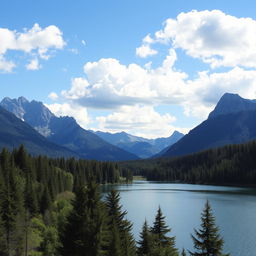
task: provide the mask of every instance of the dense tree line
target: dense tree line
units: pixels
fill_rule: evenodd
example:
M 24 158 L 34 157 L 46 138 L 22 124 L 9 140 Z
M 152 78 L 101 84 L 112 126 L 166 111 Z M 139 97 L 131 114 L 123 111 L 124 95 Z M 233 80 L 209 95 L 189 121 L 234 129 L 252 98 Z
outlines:
M 123 165 L 133 170 L 134 174 L 145 176 L 148 180 L 193 183 L 209 184 L 248 185 L 256 185 L 256 140 L 245 144 L 231 145 L 219 148 L 212 149 L 182 157 L 172 158 L 163 158 L 130 162 L 124 163 Z
M 0 256 L 25 255 L 55 255 L 56 247 L 58 240 L 59 227 L 63 225 L 65 215 L 71 207 L 67 199 L 73 196 L 71 192 L 78 188 L 87 184 L 88 180 L 93 180 L 98 183 L 113 183 L 118 182 L 122 179 L 127 182 L 132 178 L 130 172 L 125 169 L 121 170 L 117 164 L 108 162 L 102 162 L 60 158 L 58 159 L 53 159 L 43 156 L 32 157 L 28 154 L 23 146 L 10 152 L 4 148 L 0 154 Z

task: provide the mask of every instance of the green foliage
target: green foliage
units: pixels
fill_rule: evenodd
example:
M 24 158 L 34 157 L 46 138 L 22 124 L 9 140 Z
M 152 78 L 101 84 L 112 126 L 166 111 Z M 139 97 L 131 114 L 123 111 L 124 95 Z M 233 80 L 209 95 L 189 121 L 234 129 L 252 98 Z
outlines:
M 142 230 L 140 234 L 140 241 L 139 239 L 138 244 L 137 255 L 140 256 L 149 256 L 153 255 L 154 247 L 154 242 L 152 233 L 151 233 L 148 225 L 146 219 L 143 225 Z
M 195 252 L 190 252 L 190 255 L 195 256 L 223 256 L 222 251 L 224 242 L 222 238 L 220 237 L 219 233 L 219 229 L 216 225 L 215 223 L 215 219 L 213 215 L 211 207 L 208 200 L 207 201 L 201 215 L 201 228 L 198 230 L 194 229 L 195 235 L 192 235 L 192 239 L 194 244 Z
M 132 234 L 132 223 L 125 218 L 127 213 L 126 211 L 122 211 L 122 207 L 120 204 L 120 195 L 117 191 L 113 190 L 106 196 L 106 204 L 108 217 L 109 221 L 108 226 L 109 224 L 109 229 L 113 232 L 109 239 L 110 239 L 109 244 L 109 249 L 114 255 L 118 255 L 119 248 L 121 247 L 121 252 L 120 256 L 132 256 L 136 254 L 136 250 L 135 241 Z M 114 247 L 117 251 L 112 251 Z M 116 239 L 117 236 L 120 239 Z
M 62 245 L 60 249 L 61 255 L 73 255 L 77 256 L 84 255 L 84 251 L 89 256 L 96 256 L 101 255 L 102 243 L 102 231 L 104 218 L 104 214 L 102 210 L 102 205 L 97 185 L 91 182 L 85 187 L 80 187 L 76 192 L 76 197 L 73 203 L 73 209 L 67 219 L 67 224 L 61 237 Z
M 151 229 L 151 232 L 153 236 L 154 242 L 154 248 L 155 250 L 154 255 L 178 256 L 178 251 L 175 247 L 175 237 L 169 237 L 167 234 L 172 230 L 166 225 L 165 220 L 165 218 L 162 213 L 161 208 L 159 207 L 154 221 L 153 226 Z
M 4 148 L 0 154 L 0 255 L 16 256 L 23 255 L 56 255 L 56 251 L 59 246 L 59 235 L 67 222 L 67 216 L 72 209 L 70 198 L 74 196 L 70 191 L 78 189 L 80 185 L 84 187 L 92 176 L 99 183 L 118 182 L 121 172 L 118 165 L 114 163 L 69 159 L 60 158 L 58 159 L 52 159 L 43 156 L 33 157 L 28 154 L 24 146 L 19 146 L 21 147 L 10 152 Z M 96 188 L 92 185 L 88 185 L 87 190 L 88 197 L 85 211 L 87 215 L 85 217 L 88 229 L 87 234 L 91 233 L 99 234 L 95 230 L 101 228 L 105 211 L 102 210 L 103 206 Z M 104 239 L 95 235 L 90 238 L 89 244 L 102 239 Z M 97 247 L 95 251 L 100 250 Z
M 256 151 L 256 141 L 252 141 L 248 143 L 236 145 L 230 145 L 223 147 L 209 150 L 181 157 L 171 158 L 169 157 L 156 159 L 136 161 L 124 163 L 122 165 L 133 170 L 133 175 L 141 175 L 145 177 L 149 180 L 189 183 L 211 184 L 222 185 L 256 185 L 256 157 L 255 159 Z

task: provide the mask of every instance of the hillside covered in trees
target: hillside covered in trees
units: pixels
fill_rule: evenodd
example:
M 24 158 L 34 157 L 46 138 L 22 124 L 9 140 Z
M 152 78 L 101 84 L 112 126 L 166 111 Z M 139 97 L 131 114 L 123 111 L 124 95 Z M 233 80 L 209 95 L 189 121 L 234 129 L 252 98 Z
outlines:
M 170 158 L 170 157 L 147 160 L 136 161 L 123 163 L 123 165 L 132 170 L 134 174 L 145 176 L 148 180 L 192 183 L 225 185 L 241 185 L 256 186 L 256 141 L 252 141 L 248 143 L 236 145 L 230 145 L 215 149 L 212 149 L 182 157 Z
M 74 197 L 73 193 L 78 187 L 85 186 L 89 180 L 93 179 L 96 183 L 115 183 L 120 181 L 121 176 L 126 176 L 127 182 L 131 174 L 124 170 L 122 171 L 117 164 L 113 163 L 70 159 L 58 158 L 60 159 L 51 159 L 43 156 L 33 157 L 28 154 L 22 145 L 19 149 L 9 152 L 4 148 L 0 154 L 0 256 L 23 255 L 55 255 L 52 251 L 58 241 L 58 227 L 63 225 L 63 217 L 70 208 L 70 199 Z M 29 253 L 35 251 L 44 251 L 44 254 Z

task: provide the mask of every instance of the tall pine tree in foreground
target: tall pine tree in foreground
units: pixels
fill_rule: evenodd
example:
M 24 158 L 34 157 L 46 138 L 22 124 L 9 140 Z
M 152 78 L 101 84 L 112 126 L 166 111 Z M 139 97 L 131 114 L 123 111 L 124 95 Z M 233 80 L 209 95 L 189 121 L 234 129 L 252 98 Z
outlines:
M 112 234 L 110 235 L 109 240 L 108 255 L 111 256 L 115 255 L 120 256 L 136 256 L 136 250 L 135 241 L 132 234 L 132 223 L 125 219 L 127 212 L 122 210 L 122 206 L 120 204 L 120 196 L 118 192 L 113 190 L 106 196 L 106 205 L 109 222 L 108 227 Z
M 149 256 L 153 255 L 153 238 L 146 220 L 145 221 L 143 225 L 142 230 L 140 234 L 140 239 L 138 242 L 137 255 L 140 256 Z
M 61 235 L 62 246 L 60 249 L 60 254 L 63 256 L 97 256 L 102 255 L 101 249 L 102 243 L 102 230 L 104 218 L 104 212 L 102 208 L 102 204 L 100 200 L 100 195 L 98 191 L 98 187 L 95 183 L 90 183 L 85 187 L 81 187 L 76 190 L 76 198 L 73 203 L 73 209 L 68 218 L 67 219 L 67 224 L 64 230 Z
M 195 256 L 228 256 L 228 254 L 223 254 L 222 251 L 224 242 L 219 233 L 219 228 L 216 226 L 215 221 L 209 201 L 207 200 L 205 206 L 201 215 L 201 228 L 198 230 L 195 229 L 195 235 L 192 235 L 192 239 L 194 244 L 195 252 L 190 252 L 190 255 Z
M 154 255 L 159 256 L 178 256 L 178 251 L 175 247 L 175 237 L 170 237 L 166 234 L 172 230 L 166 225 L 165 220 L 165 216 L 163 216 L 160 206 L 155 217 L 155 220 L 151 229 L 151 231 L 153 235 L 154 242 L 154 246 L 155 250 L 154 251 Z

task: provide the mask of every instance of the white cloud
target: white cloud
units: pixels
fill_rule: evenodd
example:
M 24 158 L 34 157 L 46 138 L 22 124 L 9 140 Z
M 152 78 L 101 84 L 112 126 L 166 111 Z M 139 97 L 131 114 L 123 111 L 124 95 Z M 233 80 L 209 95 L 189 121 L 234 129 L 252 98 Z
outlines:
M 86 43 L 85 40 L 82 40 L 81 42 L 85 47 Z
M 11 72 L 16 65 L 11 61 L 7 61 L 4 57 L 0 55 L 0 70 L 4 71 L 2 72 L 7 72 L 7 73 Z
M 96 118 L 99 123 L 99 128 L 100 130 L 113 132 L 124 131 L 135 135 L 149 138 L 166 137 L 170 136 L 174 130 L 179 130 L 183 132 L 189 130 L 187 129 L 177 128 L 172 124 L 176 121 L 175 117 L 169 114 L 165 114 L 161 115 L 157 112 L 156 112 L 152 106 L 142 106 L 137 105 L 133 106 L 123 106 L 117 111 L 107 116 L 101 116 Z
M 150 45 L 147 44 L 143 44 L 143 45 L 137 48 L 136 49 L 136 55 L 142 58 L 145 58 L 149 56 L 155 55 L 159 52 L 155 51 L 157 50 L 151 49 Z
M 163 62 L 161 67 L 154 69 L 143 68 L 136 64 L 131 64 L 127 66 L 120 64 L 118 60 L 114 59 L 101 59 L 97 62 L 89 62 L 85 64 L 84 69 L 87 78 L 77 78 L 72 80 L 72 84 L 70 90 L 66 91 L 62 91 L 62 96 L 79 104 L 82 105 L 93 108 L 103 108 L 114 109 L 124 105 L 145 104 L 149 105 L 163 103 L 175 103 L 181 97 L 183 97 L 184 84 L 184 80 L 187 77 L 185 73 L 175 71 L 172 67 L 177 57 L 174 50 L 170 50 L 169 54 Z
M 85 128 L 86 130 L 88 127 L 89 122 L 90 124 L 90 119 L 87 112 L 87 109 L 83 107 L 76 105 L 67 103 L 61 104 L 56 103 L 52 104 L 44 104 L 57 116 L 69 116 L 74 117 L 81 127 Z
M 195 58 L 199 58 L 213 67 L 224 66 L 228 66 L 233 67 L 239 65 L 246 67 L 256 67 L 256 20 L 249 18 L 239 18 L 226 14 L 219 10 L 205 11 L 194 11 L 196 10 L 186 13 L 180 13 L 176 19 L 167 19 L 163 29 L 156 32 L 154 38 L 150 38 L 150 44 L 158 42 L 163 43 L 169 43 L 172 47 L 184 49 L 188 55 Z
M 146 44 L 150 44 L 154 42 L 154 38 L 153 40 L 150 34 L 147 35 L 147 36 L 143 38 L 143 43 Z
M 52 49 L 61 49 L 64 47 L 65 43 L 62 36 L 62 33 L 59 28 L 53 25 L 47 27 L 43 29 L 37 23 L 29 30 L 25 29 L 22 33 L 14 30 L 13 31 L 6 28 L 0 28 L 0 58 L 3 59 L 7 51 L 13 50 L 22 51 L 26 53 L 32 54 L 32 55 L 42 59 L 47 59 L 51 56 L 49 51 Z M 11 71 L 14 67 L 14 65 L 9 65 L 9 67 L 4 69 L 1 65 L 0 67 L 3 70 Z M 36 67 L 35 62 L 31 67 Z M 11 64 L 10 60 L 8 63 Z
M 26 65 L 27 70 L 37 70 L 41 68 L 41 64 L 40 66 L 39 62 L 37 58 L 33 59 Z
M 48 96 L 49 99 L 50 97 L 50 99 L 55 101 L 56 100 L 59 98 L 57 94 L 55 92 L 51 92 Z

